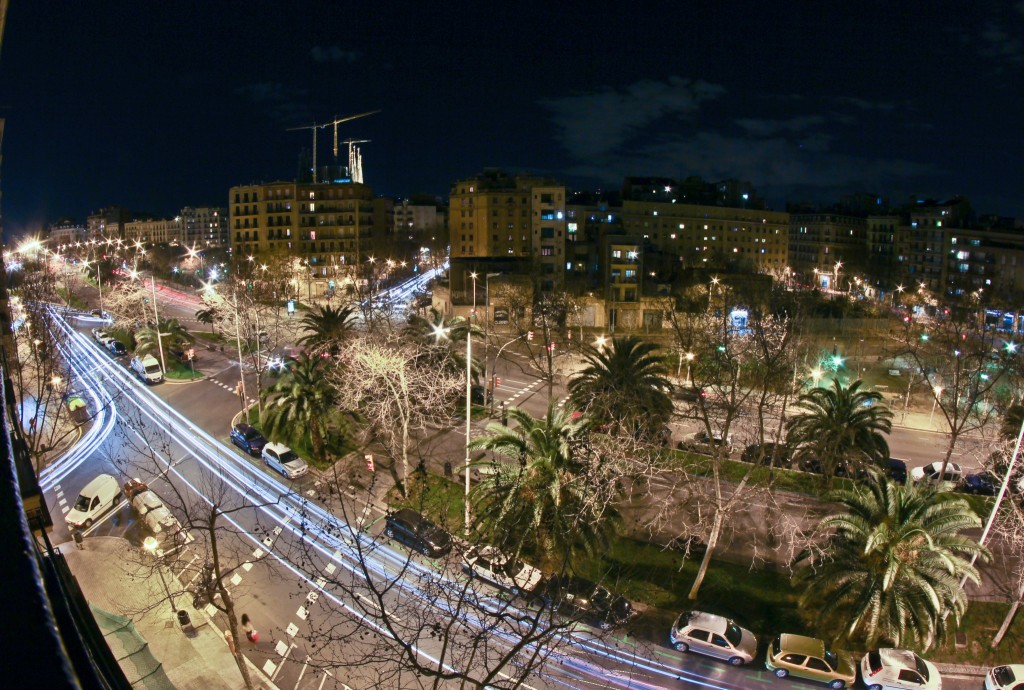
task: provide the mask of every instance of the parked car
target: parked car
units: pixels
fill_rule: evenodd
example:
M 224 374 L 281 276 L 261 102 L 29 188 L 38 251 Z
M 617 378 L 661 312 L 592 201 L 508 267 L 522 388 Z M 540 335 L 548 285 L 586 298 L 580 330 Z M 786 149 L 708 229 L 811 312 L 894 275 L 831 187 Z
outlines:
M 267 439 L 256 429 L 249 424 L 239 423 L 233 426 L 230 433 L 230 438 L 231 442 L 250 455 L 257 457 L 261 456 L 263 448 L 267 443 Z
M 972 494 L 988 496 L 994 496 L 996 492 L 996 487 L 999 481 L 990 471 L 979 471 L 981 472 L 971 473 L 964 476 L 961 481 L 960 488 L 964 492 Z
M 861 678 L 868 690 L 939 690 L 942 685 L 941 677 L 935 665 L 925 660 L 911 650 L 891 649 L 884 648 L 869 652 L 860 660 Z
M 139 379 L 145 383 L 158 383 L 162 382 L 164 378 L 162 368 L 159 361 L 151 355 L 146 355 L 141 357 L 137 356 L 131 360 L 130 367 Z
M 691 651 L 725 660 L 733 666 L 740 666 L 753 660 L 757 650 L 757 640 L 753 633 L 739 626 L 731 620 L 718 615 L 698 611 L 682 612 L 677 618 L 670 631 L 670 642 L 675 649 L 682 652 Z
M 121 488 L 113 476 L 106 474 L 100 474 L 88 483 L 83 489 L 65 518 L 69 528 L 76 529 L 89 528 L 97 518 L 113 508 L 121 498 Z
M 803 455 L 798 462 L 798 468 L 802 471 L 817 474 L 825 474 L 824 466 L 819 458 L 811 455 Z M 833 470 L 833 476 L 838 477 L 849 477 L 853 474 L 849 465 L 844 461 L 838 461 Z
M 93 309 L 90 313 L 91 316 L 105 320 L 109 321 L 111 318 L 108 312 L 97 309 Z
M 106 343 L 106 347 L 114 357 L 121 357 L 127 355 L 127 347 L 121 342 L 110 338 Z
M 731 453 L 731 437 L 725 436 L 720 432 L 716 431 L 710 436 L 705 430 L 700 430 L 689 435 L 678 443 L 679 449 L 706 455 L 713 455 L 719 451 L 719 449 L 724 449 L 725 454 Z
M 97 328 L 92 328 L 91 332 L 93 339 L 101 344 L 110 338 L 108 333 L 105 329 Z
M 261 452 L 262 458 L 266 464 L 290 480 L 296 479 L 308 473 L 308 465 L 290 448 L 282 444 L 269 442 L 265 444 Z
M 440 557 L 450 553 L 452 546 L 452 539 L 450 534 L 413 510 L 406 508 L 387 515 L 385 519 L 385 533 L 389 538 L 394 539 L 430 557 Z
M 134 511 L 151 534 L 163 543 L 169 543 L 176 544 L 181 532 L 181 526 L 179 522 L 155 492 L 150 489 L 146 483 L 139 479 L 132 479 L 124 484 L 124 493 Z
M 985 678 L 985 682 L 984 686 L 985 690 L 1024 690 L 1024 664 L 1016 664 L 995 667 L 989 671 Z
M 533 594 L 542 580 L 542 571 L 513 558 L 492 546 L 478 546 L 470 549 L 463 555 L 465 568 L 471 577 L 478 577 L 498 587 L 519 595 Z
M 945 473 L 941 475 L 943 462 L 941 461 L 936 461 L 922 467 L 917 467 L 912 469 L 910 475 L 911 479 L 916 482 L 926 479 L 930 481 L 940 481 L 959 482 L 964 473 L 960 464 L 949 462 L 946 467 Z
M 908 469 L 905 461 L 895 458 L 889 457 L 886 462 L 886 475 L 892 480 L 900 484 L 905 484 L 908 477 Z
M 792 451 L 786 444 L 770 442 L 763 444 L 753 444 L 746 447 L 741 456 L 741 461 L 749 463 L 757 463 L 773 467 L 790 467 L 792 460 Z
M 595 624 L 604 631 L 629 620 L 635 614 L 632 604 L 622 596 L 613 594 L 603 586 L 588 580 L 570 575 L 556 575 L 547 580 L 543 585 L 541 595 L 552 610 L 571 615 Z
M 837 690 L 852 684 L 856 678 L 856 669 L 851 659 L 826 648 L 822 640 L 801 635 L 783 634 L 774 639 L 766 656 L 765 667 L 779 678 L 784 678 L 790 675 L 814 681 L 827 683 L 829 687 Z
M 672 394 L 674 398 L 686 402 L 697 402 L 708 397 L 705 389 L 694 386 L 682 386 L 676 385 L 672 387 Z

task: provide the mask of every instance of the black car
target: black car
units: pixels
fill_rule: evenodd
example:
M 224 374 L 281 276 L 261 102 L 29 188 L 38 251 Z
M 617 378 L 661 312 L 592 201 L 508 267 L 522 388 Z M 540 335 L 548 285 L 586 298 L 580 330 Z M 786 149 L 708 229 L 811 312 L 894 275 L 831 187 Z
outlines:
M 908 477 L 908 469 L 905 461 L 895 458 L 888 458 L 886 462 L 885 469 L 887 476 L 892 480 L 900 484 L 906 484 Z
M 260 457 L 267 440 L 256 428 L 244 423 L 240 423 L 233 426 L 230 434 L 231 442 L 247 453 L 255 457 Z
M 790 467 L 792 460 L 792 450 L 785 444 L 768 442 L 764 444 L 753 444 L 746 447 L 741 456 L 741 461 L 749 463 L 757 463 L 774 467 Z
M 555 575 L 542 585 L 541 597 L 552 610 L 589 621 L 606 630 L 629 620 L 635 613 L 631 603 L 622 596 L 612 594 L 607 588 L 585 579 L 569 575 Z
M 697 402 L 708 397 L 705 389 L 692 386 L 681 386 L 677 385 L 672 387 L 672 394 L 676 399 L 687 402 Z
M 406 508 L 389 514 L 385 518 L 386 523 L 385 532 L 388 538 L 394 539 L 430 557 L 440 557 L 450 553 L 452 546 L 451 535 L 415 511 Z
M 117 340 L 109 340 L 106 344 L 108 349 L 114 357 L 119 357 L 127 355 L 127 348 L 123 343 Z
M 993 474 L 987 471 L 982 471 L 975 473 L 967 474 L 961 481 L 961 490 L 967 493 L 988 496 L 995 496 L 997 480 Z

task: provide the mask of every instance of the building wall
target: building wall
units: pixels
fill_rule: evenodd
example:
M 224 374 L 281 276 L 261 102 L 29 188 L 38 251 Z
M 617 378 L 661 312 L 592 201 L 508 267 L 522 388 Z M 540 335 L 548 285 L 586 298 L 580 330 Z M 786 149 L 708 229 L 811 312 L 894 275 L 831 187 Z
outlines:
M 866 218 L 826 212 L 822 213 L 793 213 L 790 218 L 788 256 L 789 265 L 799 282 L 829 289 L 845 289 L 844 276 L 852 277 L 863 273 L 866 266 L 868 226 Z
M 677 256 L 685 267 L 699 267 L 715 259 L 748 262 L 750 269 L 761 272 L 782 272 L 787 265 L 788 251 L 789 214 L 785 212 L 740 208 L 683 204 L 657 201 L 639 201 L 623 200 L 622 213 L 624 230 L 629 235 L 644 238 L 656 250 Z
M 561 186 L 537 186 L 532 189 L 531 199 L 532 215 L 532 245 L 534 256 L 540 270 L 539 285 L 540 292 L 549 294 L 563 289 L 565 284 L 566 212 L 566 195 L 565 188 Z
M 179 217 L 182 224 L 182 243 L 189 247 L 194 247 L 198 249 L 222 246 L 228 245 L 228 216 L 226 208 L 208 207 L 186 207 L 181 210 Z

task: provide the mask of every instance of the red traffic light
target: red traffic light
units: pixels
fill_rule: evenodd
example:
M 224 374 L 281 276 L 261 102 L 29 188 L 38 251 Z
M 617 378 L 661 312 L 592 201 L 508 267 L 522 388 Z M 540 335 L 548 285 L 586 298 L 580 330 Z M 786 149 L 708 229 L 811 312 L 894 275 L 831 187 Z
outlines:
M 501 384 L 501 379 L 500 377 L 496 377 L 495 381 L 495 385 L 498 386 L 502 385 Z

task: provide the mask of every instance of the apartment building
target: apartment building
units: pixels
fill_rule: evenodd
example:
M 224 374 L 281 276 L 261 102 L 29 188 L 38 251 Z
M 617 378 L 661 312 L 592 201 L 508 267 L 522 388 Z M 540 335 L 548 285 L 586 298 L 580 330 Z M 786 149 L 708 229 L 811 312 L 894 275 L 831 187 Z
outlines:
M 181 233 L 181 240 L 184 245 L 198 249 L 224 246 L 228 245 L 228 215 L 226 209 L 214 207 L 184 207 L 178 217 L 182 226 Z
M 811 212 L 791 207 L 788 246 L 788 264 L 798 282 L 824 289 L 846 290 L 848 280 L 863 273 L 867 263 L 868 247 L 868 223 L 866 218 L 835 212 Z

